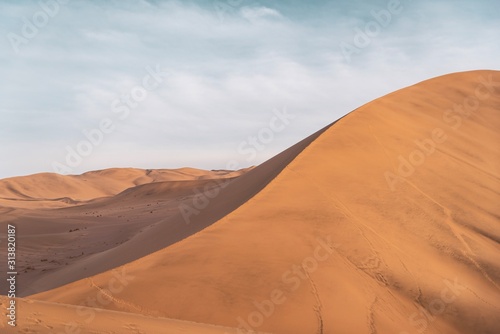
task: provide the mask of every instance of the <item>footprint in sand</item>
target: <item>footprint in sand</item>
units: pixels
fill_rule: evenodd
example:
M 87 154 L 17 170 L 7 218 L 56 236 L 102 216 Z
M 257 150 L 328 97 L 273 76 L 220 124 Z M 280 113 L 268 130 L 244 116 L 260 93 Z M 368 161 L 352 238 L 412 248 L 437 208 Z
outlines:
M 141 334 L 145 334 L 147 333 L 143 331 L 138 328 L 136 324 L 128 324 L 124 325 L 124 328 L 130 331 L 132 332 L 130 333 Z

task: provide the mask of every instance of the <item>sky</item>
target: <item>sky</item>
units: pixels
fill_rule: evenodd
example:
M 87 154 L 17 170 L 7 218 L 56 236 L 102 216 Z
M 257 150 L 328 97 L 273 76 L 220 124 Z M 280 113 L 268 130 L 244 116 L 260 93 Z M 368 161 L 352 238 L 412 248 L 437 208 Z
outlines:
M 236 169 L 259 164 L 362 105 L 393 91 L 433 77 L 459 71 L 500 68 L 500 2 L 496 0 L 369 0 L 330 1 L 268 0 L 173 1 L 165 0 L 80 1 L 74 0 L 0 1 L 0 158 L 0 178 L 44 172 L 75 174 L 110 167 Z

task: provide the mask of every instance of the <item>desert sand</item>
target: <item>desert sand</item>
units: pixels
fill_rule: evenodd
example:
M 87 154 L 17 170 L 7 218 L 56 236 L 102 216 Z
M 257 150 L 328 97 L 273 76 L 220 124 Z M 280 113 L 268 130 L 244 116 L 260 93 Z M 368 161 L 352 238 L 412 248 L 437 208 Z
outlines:
M 446 75 L 416 84 L 370 102 L 261 165 L 247 170 L 210 172 L 189 169 L 173 171 L 113 170 L 87 173 L 80 176 L 39 175 L 0 180 L 1 226 L 14 223 L 18 228 L 20 274 L 18 278 L 19 300 L 18 333 L 64 333 L 66 323 L 73 323 L 84 333 L 243 333 L 251 331 L 281 334 L 353 333 L 500 333 L 500 98 L 500 71 L 474 71 Z M 2 331 L 13 332 L 2 318 Z
M 238 329 L 163 318 L 155 317 L 149 317 L 138 314 L 125 313 L 106 310 L 102 310 L 97 312 L 89 308 L 78 308 L 72 305 L 67 305 L 30 300 L 19 299 L 19 307 L 26 316 L 20 317 L 19 331 L 8 327 L 4 327 L 0 328 L 3 333 L 56 333 L 60 334 L 67 333 L 160 333 L 179 334 L 192 333 L 215 334 L 234 334 L 238 333 Z M 84 314 L 93 314 L 94 316 L 91 321 L 77 322 L 70 321 L 78 311 Z M 6 306 L 6 297 L 0 297 L 0 303 L 2 307 Z

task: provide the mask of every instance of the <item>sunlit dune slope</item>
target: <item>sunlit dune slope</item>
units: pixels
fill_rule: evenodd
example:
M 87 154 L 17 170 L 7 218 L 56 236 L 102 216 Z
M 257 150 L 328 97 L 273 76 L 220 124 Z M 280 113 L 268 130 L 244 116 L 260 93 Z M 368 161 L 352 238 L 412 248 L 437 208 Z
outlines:
M 113 300 L 98 306 L 107 309 L 235 327 L 243 327 L 278 333 L 429 333 L 500 333 L 500 178 L 500 71 L 476 71 L 448 75 L 429 80 L 382 97 L 354 111 L 320 134 L 263 189 L 232 212 L 204 230 L 166 248 L 116 269 L 127 278 L 122 289 L 114 289 Z M 88 302 L 87 298 L 109 290 L 117 271 L 109 271 L 30 297 L 40 300 L 78 305 Z M 244 175 L 248 179 L 274 166 L 263 165 Z
M 238 334 L 238 329 L 163 318 L 149 317 L 137 314 L 100 310 L 84 307 L 80 307 L 22 299 L 18 299 L 18 308 L 22 310 L 17 323 L 17 327 L 10 327 L 0 322 L 0 331 L 5 334 L 16 333 L 55 333 L 59 334 L 82 333 L 88 334 L 95 333 L 157 333 L 180 334 L 192 333 L 203 334 Z M 0 304 L 2 308 L 2 317 L 6 319 L 6 309 L 8 301 L 6 297 L 0 297 Z M 77 314 L 81 314 L 79 323 L 74 321 Z

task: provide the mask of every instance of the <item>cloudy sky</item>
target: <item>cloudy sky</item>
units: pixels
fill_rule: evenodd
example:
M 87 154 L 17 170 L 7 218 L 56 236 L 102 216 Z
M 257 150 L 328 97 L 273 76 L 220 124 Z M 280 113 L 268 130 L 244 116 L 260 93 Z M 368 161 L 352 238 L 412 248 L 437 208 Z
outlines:
M 189 166 L 210 169 L 226 168 L 231 160 L 236 167 L 257 165 L 363 104 L 392 91 L 438 75 L 464 70 L 500 68 L 500 6 L 497 0 L 466 1 L 462 0 L 356 0 L 334 1 L 265 0 L 177 1 L 162 0 L 88 1 L 68 0 L 4 1 L 0 2 L 0 111 L 1 115 L 0 130 L 0 178 L 42 172 L 80 173 L 91 170 L 113 167 L 170 168 Z

